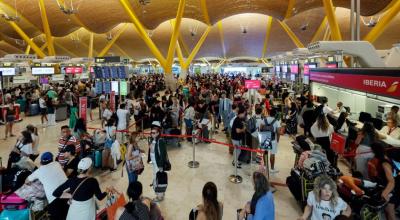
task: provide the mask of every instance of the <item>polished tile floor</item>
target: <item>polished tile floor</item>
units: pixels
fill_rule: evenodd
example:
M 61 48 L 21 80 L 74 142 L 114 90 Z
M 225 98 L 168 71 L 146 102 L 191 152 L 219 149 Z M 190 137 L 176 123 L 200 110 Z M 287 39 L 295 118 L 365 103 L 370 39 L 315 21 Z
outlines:
M 243 207 L 246 201 L 250 200 L 253 192 L 253 188 L 250 177 L 252 172 L 259 169 L 258 165 L 245 165 L 239 170 L 239 174 L 244 178 L 242 184 L 234 184 L 229 181 L 228 177 L 233 174 L 232 157 L 228 152 L 228 147 L 215 144 L 200 144 L 196 145 L 196 160 L 200 162 L 200 167 L 195 169 L 190 168 L 186 165 L 192 158 L 192 145 L 184 141 L 180 148 L 168 148 L 169 155 L 172 165 L 172 169 L 169 173 L 169 183 L 165 199 L 160 205 L 165 219 L 170 220 L 183 220 L 188 219 L 189 211 L 194 207 L 201 202 L 201 193 L 203 185 L 208 181 L 213 181 L 218 186 L 218 199 L 224 203 L 224 212 L 223 219 L 230 220 L 236 219 L 236 210 Z M 42 152 L 46 151 L 57 152 L 57 141 L 60 134 L 60 127 L 68 123 L 68 120 L 59 122 L 54 127 L 42 127 L 40 124 L 40 116 L 25 117 L 22 122 L 16 123 L 14 127 L 14 134 L 20 134 L 27 124 L 33 124 L 39 126 L 40 144 L 39 150 Z M 301 214 L 301 210 L 289 191 L 287 187 L 277 186 L 277 190 L 274 194 L 276 217 L 279 220 L 294 219 Z M 277 157 L 276 166 L 281 172 L 271 176 L 271 181 L 279 183 L 285 183 L 286 178 L 289 174 L 294 162 L 294 155 L 288 136 L 283 136 L 279 144 L 279 149 Z M 121 192 L 125 192 L 128 184 L 126 173 L 121 178 L 121 165 L 117 171 L 112 173 L 108 172 L 94 171 L 103 189 L 108 186 L 113 186 Z M 7 161 L 9 152 L 15 144 L 16 138 L 14 137 L 3 141 L 5 127 L 3 124 L 0 128 L 0 155 L 3 159 L 3 166 Z M 143 183 L 144 189 L 144 195 L 153 198 L 154 193 L 149 185 L 152 180 L 152 170 L 150 164 L 146 164 L 144 172 L 139 176 L 139 180 Z M 219 141 L 226 142 L 225 136 L 220 133 L 213 137 Z M 100 127 L 99 120 L 87 123 L 91 127 Z M 147 151 L 146 141 L 142 140 L 139 145 Z M 104 201 L 98 203 L 102 206 Z

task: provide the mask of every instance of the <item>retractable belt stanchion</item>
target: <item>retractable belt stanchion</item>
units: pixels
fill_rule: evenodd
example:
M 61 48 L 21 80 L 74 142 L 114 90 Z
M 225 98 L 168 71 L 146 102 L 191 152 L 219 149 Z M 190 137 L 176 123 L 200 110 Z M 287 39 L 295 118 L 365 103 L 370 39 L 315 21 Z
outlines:
M 191 168 L 198 168 L 200 164 L 198 163 L 200 162 L 196 161 L 195 156 L 195 139 L 194 141 L 195 136 L 193 136 L 192 139 L 193 155 L 193 160 L 189 162 L 188 161 L 188 166 Z
M 141 118 L 141 135 L 140 140 L 146 139 L 145 135 L 144 134 L 144 118 L 145 117 Z
M 238 167 L 237 169 L 238 163 L 238 156 L 237 154 L 238 150 L 237 146 L 234 146 L 234 157 L 235 155 L 234 162 L 235 170 L 234 174 L 229 177 L 230 182 L 237 184 L 242 182 L 242 177 L 238 175 Z

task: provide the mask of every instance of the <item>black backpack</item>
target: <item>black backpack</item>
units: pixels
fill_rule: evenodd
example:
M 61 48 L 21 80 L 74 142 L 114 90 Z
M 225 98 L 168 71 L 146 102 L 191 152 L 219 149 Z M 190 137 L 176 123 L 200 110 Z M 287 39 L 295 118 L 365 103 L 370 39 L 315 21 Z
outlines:
M 248 124 L 247 128 L 250 133 L 252 133 L 256 131 L 257 129 L 256 122 L 257 124 L 257 118 L 256 120 L 255 116 L 253 116 L 248 120 L 247 124 L 248 122 Z

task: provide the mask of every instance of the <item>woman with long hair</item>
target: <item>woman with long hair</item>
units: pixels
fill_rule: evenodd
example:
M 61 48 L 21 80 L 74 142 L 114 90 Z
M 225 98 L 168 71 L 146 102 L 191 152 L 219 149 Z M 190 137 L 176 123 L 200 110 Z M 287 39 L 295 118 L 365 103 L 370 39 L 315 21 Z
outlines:
M 253 183 L 255 192 L 252 197 L 251 201 L 246 204 L 244 209 L 239 213 L 240 219 L 248 218 L 253 219 L 275 219 L 275 209 L 273 195 L 268 181 L 266 177 L 263 173 L 259 172 L 253 172 Z
M 312 125 L 311 129 L 311 133 L 316 140 L 316 141 L 324 150 L 327 156 L 327 158 L 332 165 L 335 165 L 335 160 L 336 156 L 334 152 L 330 149 L 330 143 L 331 135 L 333 134 L 334 130 L 333 126 L 329 123 L 324 113 L 320 112 L 315 123 Z
M 22 157 L 29 157 L 33 154 L 32 149 L 32 144 L 33 142 L 32 137 L 30 132 L 26 130 L 25 130 L 21 132 L 21 136 L 17 139 L 17 141 L 10 154 L 7 166 L 7 169 L 10 169 L 12 164 L 18 162 L 21 158 Z
M 347 134 L 348 132 L 348 127 L 349 122 L 348 117 L 348 113 L 346 112 L 341 112 L 337 121 L 337 124 L 335 128 L 335 132 L 338 132 L 343 134 Z
M 345 203 L 339 196 L 337 190 L 337 185 L 329 176 L 323 175 L 316 178 L 314 182 L 314 187 L 313 191 L 309 192 L 307 200 L 307 205 L 302 216 L 297 219 L 300 220 L 306 220 L 311 216 L 310 220 L 334 219 L 339 215 L 344 215 L 348 217 L 351 215 L 351 210 L 350 206 Z
M 126 158 L 126 167 L 128 175 L 129 183 L 131 183 L 137 181 L 139 173 L 140 175 L 144 169 L 144 165 L 141 157 L 141 153 L 143 152 L 139 147 L 137 140 L 137 138 L 139 134 L 140 133 L 135 131 L 130 133 L 129 144 L 127 150 L 125 160 Z
M 26 128 L 27 131 L 31 133 L 32 141 L 32 156 L 31 154 L 30 158 L 33 162 L 39 155 L 39 151 L 38 149 L 39 145 L 39 141 L 40 141 L 37 127 L 34 126 L 30 124 Z
M 192 210 L 191 219 L 200 220 L 222 220 L 223 212 L 223 203 L 219 202 L 217 197 L 218 193 L 217 186 L 212 182 L 207 182 L 204 186 L 202 191 L 203 203 L 203 204 L 198 205 L 196 209 Z
M 369 177 L 368 176 L 368 161 L 374 157 L 374 155 L 371 150 L 371 144 L 375 142 L 380 139 L 381 139 L 385 138 L 382 136 L 376 131 L 374 126 L 372 122 L 365 122 L 361 130 L 358 134 L 357 138 L 355 142 L 358 146 L 356 152 L 355 160 L 356 170 L 362 173 L 365 178 Z
M 388 204 L 385 209 L 386 219 L 389 220 L 396 220 L 395 210 L 400 203 L 400 185 L 398 181 L 400 176 L 393 177 L 393 170 L 394 164 L 389 158 L 386 154 L 383 143 L 376 142 L 371 144 L 371 148 L 374 154 L 375 164 L 377 164 L 376 170 L 377 176 L 373 177 L 369 177 L 372 181 L 376 182 L 380 185 L 385 186 L 384 190 L 382 191 L 381 196 L 384 200 L 388 202 Z
M 286 132 L 290 135 L 296 135 L 297 133 L 297 117 L 298 111 L 297 106 L 295 102 L 291 102 L 290 105 L 290 107 L 288 113 L 286 117 Z

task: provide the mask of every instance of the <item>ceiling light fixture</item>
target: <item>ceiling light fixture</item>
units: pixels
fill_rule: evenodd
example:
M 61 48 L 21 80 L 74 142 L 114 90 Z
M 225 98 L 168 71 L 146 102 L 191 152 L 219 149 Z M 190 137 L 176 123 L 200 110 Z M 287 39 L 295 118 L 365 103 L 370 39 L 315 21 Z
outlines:
M 60 0 L 56 0 L 57 2 L 57 4 L 60 9 L 64 14 L 69 15 L 76 14 L 78 13 L 78 9 L 76 9 L 73 7 L 72 0 L 70 1 L 70 5 L 68 8 L 65 3 L 65 1 L 62 5 L 59 1 Z
M 376 25 L 379 21 L 381 17 L 381 15 L 377 16 L 373 16 L 369 17 L 369 19 L 369 21 L 365 21 L 368 19 L 368 17 L 364 18 L 365 17 L 361 17 L 362 20 L 365 26 L 370 27 L 375 27 Z
M 146 5 L 150 3 L 152 1 L 150 0 L 138 0 L 139 4 L 144 5 Z
M 20 21 L 20 17 L 18 16 L 12 16 L 5 14 L 1 14 L 1 17 L 5 19 L 7 21 L 16 22 Z

